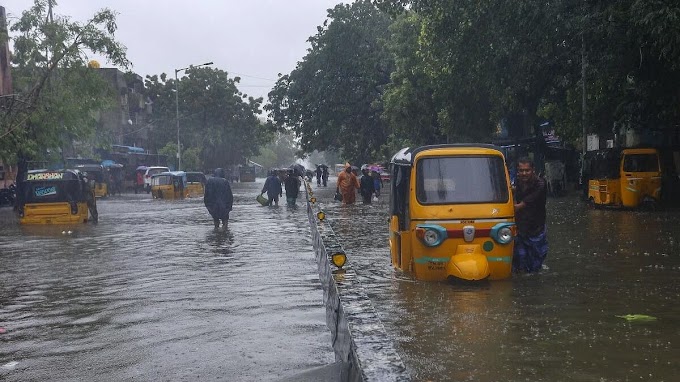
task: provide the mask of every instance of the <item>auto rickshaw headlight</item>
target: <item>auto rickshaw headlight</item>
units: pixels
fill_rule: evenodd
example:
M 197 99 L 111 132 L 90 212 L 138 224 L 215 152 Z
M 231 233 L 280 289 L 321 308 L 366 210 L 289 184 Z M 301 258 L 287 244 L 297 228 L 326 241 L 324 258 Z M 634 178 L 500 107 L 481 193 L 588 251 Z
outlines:
M 513 239 L 515 231 L 514 230 L 515 228 L 514 223 L 500 223 L 496 225 L 491 229 L 491 235 L 494 240 L 500 244 L 506 244 L 510 243 Z
M 431 247 L 439 246 L 448 235 L 446 229 L 440 226 L 436 225 L 426 224 L 416 226 L 415 233 L 417 238 L 421 240 L 426 246 Z
M 346 254 L 341 252 L 336 252 L 338 253 L 334 253 L 331 257 L 331 260 L 334 265 L 339 268 L 341 268 L 345 265 L 346 261 Z

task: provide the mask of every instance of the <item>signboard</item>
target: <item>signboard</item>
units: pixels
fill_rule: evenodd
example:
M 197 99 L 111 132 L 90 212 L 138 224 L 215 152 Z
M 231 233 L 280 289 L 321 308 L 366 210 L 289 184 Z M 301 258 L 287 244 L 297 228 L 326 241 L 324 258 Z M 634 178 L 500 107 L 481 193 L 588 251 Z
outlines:
M 55 186 L 49 186 L 45 187 L 36 187 L 34 190 L 34 195 L 37 197 L 43 197 L 55 195 L 57 194 L 57 190 Z
M 587 136 L 587 151 L 590 151 L 599 150 L 599 139 L 598 135 L 594 134 L 591 134 Z
M 44 172 L 40 173 L 31 173 L 27 174 L 27 179 L 28 181 L 39 180 L 59 180 L 63 179 L 64 173 L 58 172 Z

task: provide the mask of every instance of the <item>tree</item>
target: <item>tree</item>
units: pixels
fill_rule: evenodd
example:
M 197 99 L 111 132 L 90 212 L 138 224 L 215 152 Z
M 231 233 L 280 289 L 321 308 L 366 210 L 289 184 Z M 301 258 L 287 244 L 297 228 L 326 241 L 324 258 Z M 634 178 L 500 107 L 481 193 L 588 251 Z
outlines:
M 367 1 L 358 1 L 350 5 L 341 4 L 330 10 L 324 25 L 317 28 L 317 34 L 308 39 L 311 45 L 307 54 L 291 73 L 280 77 L 274 88 L 269 94 L 270 103 L 265 107 L 279 131 L 292 131 L 299 140 L 301 148 L 305 153 L 315 150 L 340 149 L 344 157 L 351 158 L 358 162 L 368 162 L 371 158 L 386 156 L 379 151 L 388 138 L 388 129 L 382 118 L 382 95 L 394 65 L 392 57 L 386 47 L 391 19 Z
M 256 154 L 259 146 L 265 141 L 264 127 L 257 117 L 260 112 L 261 98 L 248 97 L 238 90 L 239 77 L 230 78 L 227 72 L 217 69 L 203 67 L 188 69 L 176 85 L 174 78 L 169 80 L 165 74 L 148 76 L 145 83 L 151 100 L 154 104 L 153 113 L 156 129 L 152 132 L 151 143 L 152 147 L 158 149 L 177 140 L 175 98 L 175 84 L 178 88 L 180 119 L 180 142 L 183 147 L 182 152 L 198 153 L 199 163 L 193 165 L 211 168 L 223 167 L 227 165 L 243 163 L 245 159 Z M 189 168 L 189 163 L 184 167 Z
M 110 99 L 103 81 L 95 72 L 87 67 L 87 52 L 100 54 L 116 65 L 127 68 L 130 64 L 125 55 L 125 47 L 115 40 L 114 35 L 117 27 L 115 13 L 107 9 L 101 10 L 85 23 L 74 22 L 63 16 L 52 17 L 51 8 L 55 1 L 35 0 L 32 8 L 23 12 L 21 18 L 9 28 L 15 34 L 12 60 L 14 83 L 16 96 L 4 98 L 0 108 L 0 158 L 6 161 L 19 159 L 20 173 L 25 170 L 24 162 L 28 159 L 38 157 L 56 149 L 62 149 L 71 142 L 87 140 L 93 134 L 95 123 L 92 113 L 106 105 Z
M 609 135 L 617 125 L 641 126 L 647 129 L 675 126 L 680 115 L 680 92 L 675 84 L 680 80 L 680 23 L 680 6 L 673 0 L 631 0 L 601 1 L 554 0 L 543 2 L 524 0 L 510 2 L 497 0 L 484 2 L 469 0 L 376 0 L 380 7 L 394 13 L 416 14 L 419 25 L 416 50 L 397 50 L 397 69 L 385 98 L 387 116 L 393 123 L 408 120 L 397 114 L 400 105 L 406 107 L 421 104 L 422 115 L 416 117 L 426 120 L 433 113 L 427 107 L 430 98 L 413 95 L 432 90 L 431 97 L 442 133 L 455 139 L 477 139 L 491 136 L 497 120 L 504 118 L 521 121 L 524 135 L 536 127 L 539 117 L 551 119 L 562 136 L 575 140 L 580 136 L 583 118 L 591 122 L 590 131 Z M 581 67 L 585 67 L 586 110 L 582 109 L 581 97 L 583 89 Z M 410 66 L 401 59 L 418 56 L 422 61 Z M 406 38 L 394 47 L 414 46 Z M 401 30 L 408 31 L 407 23 Z
M 410 12 L 400 15 L 390 27 L 391 37 L 388 45 L 395 61 L 395 69 L 391 75 L 391 81 L 386 88 L 383 98 L 384 108 L 383 117 L 391 128 L 391 133 L 389 146 L 391 152 L 395 152 L 402 147 L 441 143 L 447 141 L 441 129 L 437 114 L 438 106 L 433 98 L 434 90 L 431 77 L 425 72 L 419 48 L 419 33 L 422 27 L 421 18 L 415 13 Z
M 269 143 L 265 145 L 260 149 L 260 153 L 252 158 L 253 161 L 267 168 L 283 167 L 287 167 L 295 161 L 298 151 L 298 147 L 295 142 L 294 137 L 290 134 L 276 133 Z

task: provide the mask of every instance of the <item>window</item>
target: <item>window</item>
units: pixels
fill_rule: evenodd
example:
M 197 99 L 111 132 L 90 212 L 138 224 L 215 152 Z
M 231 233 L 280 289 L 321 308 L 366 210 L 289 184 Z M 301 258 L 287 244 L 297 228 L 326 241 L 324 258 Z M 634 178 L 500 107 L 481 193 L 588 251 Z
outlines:
M 416 197 L 421 204 L 489 203 L 504 203 L 508 201 L 509 196 L 504 163 L 501 157 L 489 156 L 460 156 L 458 157 L 447 157 L 425 158 L 417 161 Z
M 624 157 L 623 171 L 628 172 L 659 172 L 658 158 L 656 154 L 626 154 Z

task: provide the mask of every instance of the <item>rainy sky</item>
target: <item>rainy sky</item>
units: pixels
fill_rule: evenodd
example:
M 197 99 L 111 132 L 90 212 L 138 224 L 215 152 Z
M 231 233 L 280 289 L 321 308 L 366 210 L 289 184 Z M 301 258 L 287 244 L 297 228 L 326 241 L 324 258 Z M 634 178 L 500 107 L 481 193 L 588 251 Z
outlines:
M 133 62 L 133 71 L 141 75 L 166 73 L 174 75 L 174 69 L 214 61 L 214 67 L 230 72 L 230 76 L 238 74 L 242 77 L 240 89 L 249 95 L 266 97 L 279 73 L 285 74 L 291 71 L 306 52 L 308 47 L 307 38 L 316 33 L 316 26 L 321 25 L 326 18 L 326 10 L 343 1 L 339 0 L 199 0 L 191 2 L 172 0 L 57 0 L 56 14 L 71 16 L 73 20 L 84 21 L 101 8 L 107 7 L 119 12 L 117 39 L 127 47 L 128 58 Z M 1 0 L 0 5 L 5 7 L 10 19 L 19 17 L 22 11 L 32 6 L 34 0 Z M 102 67 L 111 67 L 106 63 L 101 61 Z

